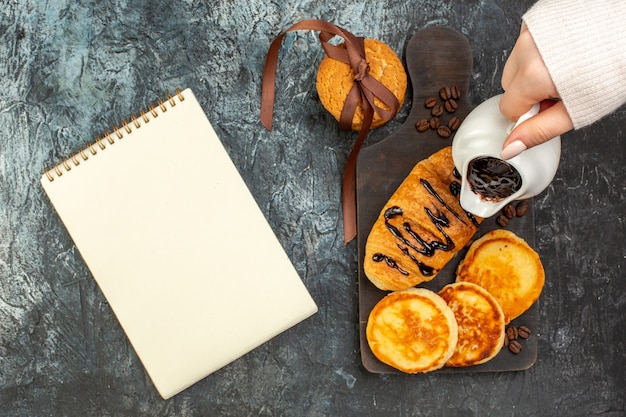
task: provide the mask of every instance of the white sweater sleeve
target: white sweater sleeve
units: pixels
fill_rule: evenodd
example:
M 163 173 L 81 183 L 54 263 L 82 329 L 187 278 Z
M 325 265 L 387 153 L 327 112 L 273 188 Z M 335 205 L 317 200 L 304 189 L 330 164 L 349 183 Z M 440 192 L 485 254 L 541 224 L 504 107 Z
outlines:
M 539 0 L 526 13 L 523 18 L 534 40 L 572 121 L 575 129 L 589 125 L 615 110 L 626 102 L 626 0 Z

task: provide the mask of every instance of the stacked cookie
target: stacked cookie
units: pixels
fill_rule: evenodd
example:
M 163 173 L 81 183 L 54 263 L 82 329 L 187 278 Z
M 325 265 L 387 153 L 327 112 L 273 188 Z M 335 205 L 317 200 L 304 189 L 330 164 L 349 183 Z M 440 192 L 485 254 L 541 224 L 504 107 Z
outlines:
M 341 118 L 341 114 L 350 91 L 355 81 L 356 74 L 350 65 L 327 56 L 325 56 L 320 63 L 317 74 L 316 86 L 320 100 L 325 109 L 333 115 L 338 122 Z M 365 57 L 368 68 L 368 73 L 375 79 L 382 83 L 397 99 L 401 107 L 404 101 L 407 85 L 407 76 L 402 62 L 393 50 L 383 42 L 374 39 L 366 38 L 364 41 Z M 352 129 L 359 131 L 363 125 L 364 115 L 363 104 L 359 100 L 352 122 Z M 379 114 L 375 114 L 371 125 L 372 129 L 383 125 L 386 121 Z M 382 108 L 390 110 L 384 103 L 375 97 L 374 103 Z

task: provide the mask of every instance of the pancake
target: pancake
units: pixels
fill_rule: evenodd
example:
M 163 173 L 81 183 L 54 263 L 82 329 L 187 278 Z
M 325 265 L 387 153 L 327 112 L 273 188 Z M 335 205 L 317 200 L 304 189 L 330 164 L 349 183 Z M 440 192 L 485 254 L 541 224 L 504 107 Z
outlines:
M 481 220 L 466 212 L 460 205 L 457 192 L 460 188 L 460 180 L 455 169 L 450 145 L 433 154 L 428 158 L 417 163 L 408 175 L 383 207 L 367 238 L 363 263 L 365 275 L 379 289 L 389 291 L 403 290 L 434 279 L 439 272 L 466 244 L 477 230 Z
M 422 373 L 442 368 L 454 352 L 458 336 L 458 327 L 453 313 L 444 300 L 434 292 L 423 288 L 412 288 L 402 291 L 392 292 L 379 301 L 370 313 L 366 330 L 368 343 L 374 355 L 382 362 L 406 373 Z
M 457 282 L 471 282 L 479 285 L 493 295 L 500 305 L 505 316 L 505 323 L 508 323 L 526 311 L 539 297 L 543 288 L 545 277 L 544 269 L 538 254 L 521 238 L 510 231 L 503 229 L 497 229 L 487 233 L 471 245 L 465 257 L 457 268 Z
M 499 353 L 504 343 L 505 331 L 504 313 L 495 298 L 483 288 L 470 282 L 451 283 L 444 287 L 439 293 L 454 313 L 458 326 L 458 340 L 453 356 L 446 362 L 446 366 L 455 367 L 462 367 L 476 365 L 487 362 Z

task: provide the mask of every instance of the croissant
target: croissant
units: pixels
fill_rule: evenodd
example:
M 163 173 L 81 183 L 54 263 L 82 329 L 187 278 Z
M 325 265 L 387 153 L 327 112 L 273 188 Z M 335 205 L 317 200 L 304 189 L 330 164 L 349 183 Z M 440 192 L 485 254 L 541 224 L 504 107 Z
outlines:
M 460 176 L 454 165 L 450 145 L 417 163 L 409 174 L 383 207 L 367 238 L 363 264 L 365 275 L 379 289 L 389 291 L 403 290 L 433 279 L 439 272 L 467 243 L 479 227 L 482 218 L 476 217 L 462 208 L 458 198 L 460 190 Z

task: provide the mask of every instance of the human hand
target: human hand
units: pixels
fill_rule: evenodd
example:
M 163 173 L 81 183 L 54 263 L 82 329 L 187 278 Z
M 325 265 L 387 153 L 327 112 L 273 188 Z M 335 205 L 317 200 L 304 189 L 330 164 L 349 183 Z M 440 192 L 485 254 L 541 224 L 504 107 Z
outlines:
M 573 129 L 573 124 L 562 102 L 558 99 L 559 95 L 534 41 L 524 22 L 519 37 L 504 67 L 501 83 L 505 91 L 500 102 L 500 110 L 503 115 L 513 121 L 517 121 L 520 116 L 528 111 L 535 103 L 541 103 L 539 114 L 519 124 L 509 135 L 503 144 L 502 159 L 510 159 L 529 148 L 538 145 Z

